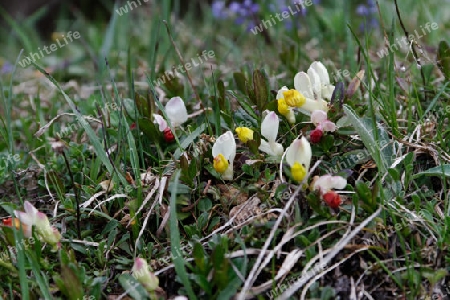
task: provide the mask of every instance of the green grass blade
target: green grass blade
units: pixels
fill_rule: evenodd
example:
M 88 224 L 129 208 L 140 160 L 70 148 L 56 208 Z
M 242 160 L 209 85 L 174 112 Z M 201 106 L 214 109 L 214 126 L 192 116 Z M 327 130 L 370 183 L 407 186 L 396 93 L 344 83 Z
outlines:
M 77 109 L 75 105 L 68 95 L 64 91 L 55 79 L 40 66 L 32 61 L 33 65 L 52 82 L 61 93 L 71 108 L 76 117 L 78 121 L 84 129 L 90 140 L 95 151 L 95 152 L 107 169 L 110 174 L 114 174 L 118 177 L 120 182 L 126 187 L 128 184 L 126 180 L 122 174 L 118 172 L 115 172 L 115 168 L 114 168 L 105 152 L 99 139 L 89 124 Z
M 185 268 L 184 261 L 183 257 L 180 255 L 181 251 L 180 233 L 178 226 L 178 221 L 176 209 L 176 203 L 177 193 L 180 175 L 180 170 L 177 170 L 174 175 L 174 178 L 172 192 L 170 200 L 170 230 L 171 250 L 175 267 L 176 273 L 180 278 L 188 294 L 188 299 L 198 299 L 194 293 L 187 273 Z

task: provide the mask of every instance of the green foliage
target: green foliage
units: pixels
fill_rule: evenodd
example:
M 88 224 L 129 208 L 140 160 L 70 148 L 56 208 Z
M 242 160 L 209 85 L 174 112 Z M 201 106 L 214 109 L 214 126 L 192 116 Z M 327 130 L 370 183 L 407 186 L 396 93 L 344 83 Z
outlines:
M 304 16 L 291 16 L 256 35 L 244 31 L 249 24 L 235 25 L 232 20 L 215 20 L 207 6 L 201 18 L 191 9 L 180 19 L 173 11 L 183 12 L 180 1 L 162 1 L 121 16 L 113 11 L 109 23 L 75 21 L 69 29 L 80 31 L 82 39 L 35 62 L 27 68 L 19 68 L 24 57 L 53 42 L 34 34 L 35 22 L 45 9 L 19 23 L 0 11 L 13 33 L 1 29 L 4 53 L 0 60 L 0 200 L 3 224 L 0 229 L 0 293 L 3 298 L 41 299 L 101 299 L 124 293 L 135 299 L 155 298 L 129 272 L 136 257 L 145 258 L 160 280 L 160 288 L 168 298 L 184 294 L 190 299 L 232 299 L 241 291 L 258 257 L 264 263 L 250 288 L 261 286 L 288 289 L 287 278 L 300 279 L 310 262 L 320 260 L 334 249 L 340 240 L 381 206 L 383 212 L 336 254 L 326 268 L 339 265 L 337 273 L 330 269 L 305 288 L 306 298 L 332 299 L 345 296 L 341 284 L 351 278 L 375 293 L 371 297 L 390 299 L 390 292 L 412 299 L 429 296 L 448 276 L 450 229 L 448 190 L 450 167 L 449 95 L 450 48 L 440 27 L 402 49 L 392 47 L 407 31 L 419 31 L 432 14 L 439 25 L 449 23 L 439 1 L 399 5 L 403 26 L 387 3 L 378 3 L 384 27 L 360 33 L 357 27 L 362 17 L 352 13 L 359 3 L 326 1 L 309 6 Z M 286 161 L 261 153 L 261 121 L 265 110 L 278 112 L 277 91 L 283 86 L 293 88 L 294 75 L 308 67 L 315 59 L 324 62 L 335 88 L 326 117 L 339 126 L 335 132 L 325 132 L 319 143 L 312 145 L 312 166 L 318 162 L 284 216 L 278 218 L 298 186 Z M 8 225 L 16 209 L 21 209 L 25 200 L 33 201 L 64 236 L 57 253 L 37 239 L 29 244 L 19 227 Z M 253 140 L 237 143 L 233 181 L 225 181 L 214 168 L 211 148 L 216 138 L 229 129 L 233 134 L 238 126 L 254 130 Z M 175 95 L 184 98 L 190 117 L 181 127 L 170 126 L 176 142 L 167 142 L 154 121 L 154 113 L 167 118 L 164 102 Z M 294 139 L 303 136 L 308 139 L 315 126 L 308 115 L 295 109 L 296 124 L 291 124 L 281 114 L 277 140 L 286 150 Z M 324 192 L 313 188 L 314 177 L 330 174 L 347 179 L 339 207 L 333 210 L 325 203 Z M 166 74 L 190 59 L 197 59 L 202 51 L 214 50 L 215 57 L 171 78 Z M 304 255 L 290 267 L 287 275 L 272 282 L 284 265 L 287 254 L 300 249 Z M 270 1 L 260 1 L 260 12 L 251 17 L 256 22 L 275 14 Z M 237 206 L 258 197 L 259 203 L 228 224 Z M 427 52 L 437 53 L 437 71 L 427 58 Z M 4 61 L 16 62 L 11 72 L 3 73 Z M 267 298 L 271 290 L 260 288 L 255 298 Z M 51 146 L 60 140 L 64 145 L 64 156 Z M 269 236 L 273 237 L 266 252 L 260 252 Z M 265 262 L 268 253 L 281 244 L 275 255 Z M 68 32 L 64 22 L 58 24 L 58 31 Z M 373 55 L 388 46 L 385 57 Z M 100 183 L 109 181 L 111 189 L 105 190 Z M 364 70 L 365 78 L 354 78 L 359 71 Z M 294 295 L 300 297 L 305 284 Z M 429 258 L 428 253 L 438 253 L 438 257 Z M 343 70 L 350 75 L 339 78 Z M 168 80 L 158 84 L 163 75 Z M 412 46 L 418 54 L 411 55 Z

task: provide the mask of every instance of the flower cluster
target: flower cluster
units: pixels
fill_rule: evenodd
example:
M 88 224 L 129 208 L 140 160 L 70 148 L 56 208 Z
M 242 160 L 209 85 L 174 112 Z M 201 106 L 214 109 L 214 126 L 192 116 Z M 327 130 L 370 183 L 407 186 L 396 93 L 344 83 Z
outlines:
M 336 131 L 336 125 L 327 118 L 328 104 L 334 91 L 334 87 L 330 82 L 328 72 L 323 64 L 317 61 L 312 63 L 307 72 L 298 72 L 294 78 L 294 89 L 289 89 L 284 85 L 277 93 L 278 112 L 288 120 L 290 124 L 295 124 L 295 112 L 298 111 L 311 116 L 311 121 L 316 127 L 310 134 L 310 142 L 304 137 L 295 139 L 287 149 L 285 155 L 286 161 L 290 168 L 292 179 L 299 183 L 303 183 L 308 174 L 311 162 L 312 152 L 310 143 L 318 143 L 325 132 L 332 132 Z M 212 149 L 213 161 L 213 167 L 221 176 L 225 180 L 233 180 L 233 163 L 236 153 L 236 143 L 232 132 L 228 131 L 216 139 Z M 274 111 L 266 111 L 262 113 L 264 118 L 261 124 L 261 141 L 259 150 L 277 159 L 281 159 L 284 152 L 283 145 L 277 141 L 280 119 Z M 325 175 L 314 180 L 310 190 L 319 191 L 321 197 L 330 207 L 337 208 L 341 202 L 339 195 L 332 189 L 344 189 L 347 183 L 346 179 L 338 176 Z M 235 130 L 240 141 L 246 143 L 253 139 L 254 131 L 246 127 L 237 127 Z
M 376 2 L 375 0 L 366 0 L 365 4 L 359 4 L 356 9 L 356 14 L 361 16 L 365 19 L 364 23 L 360 23 L 360 31 L 367 31 L 371 29 L 377 29 L 379 26 L 378 20 L 376 16 L 377 10 L 378 12 Z
M 347 184 L 347 180 L 340 176 L 325 175 L 320 177 L 315 176 L 311 185 L 313 190 L 318 190 L 323 200 L 332 208 L 337 208 L 341 204 L 341 200 L 338 194 L 333 189 L 344 189 Z
M 214 0 L 211 7 L 213 17 L 219 20 L 232 19 L 238 25 L 246 24 L 247 30 L 250 30 L 256 26 L 258 19 L 263 13 L 263 7 L 257 3 L 251 0 L 245 0 L 240 2 L 236 1 L 232 1 L 227 6 L 225 0 Z M 295 4 L 298 4 L 298 1 L 282 0 L 275 1 L 271 1 L 267 8 L 270 13 L 274 14 L 292 10 Z M 285 26 L 288 30 L 293 28 L 293 21 L 291 17 L 290 19 L 284 22 Z M 312 3 L 317 4 L 321 2 L 318 0 L 313 0 Z M 301 16 L 306 14 L 306 9 L 303 9 Z
M 165 112 L 170 122 L 173 127 L 178 127 L 182 124 L 188 120 L 188 116 L 186 107 L 182 98 L 178 97 L 172 97 L 167 103 L 165 107 Z M 172 132 L 165 119 L 160 115 L 154 113 L 154 123 L 158 125 L 159 131 L 163 133 L 164 138 L 166 142 L 173 142 L 175 138 Z
M 310 137 L 312 143 L 319 143 L 325 131 L 331 132 L 335 131 L 335 124 L 328 120 L 327 116 L 328 106 L 328 102 L 331 98 L 335 87 L 331 85 L 329 75 L 327 70 L 321 62 L 315 61 L 310 66 L 306 73 L 302 72 L 297 73 L 294 78 L 294 89 L 288 89 L 285 85 L 279 90 L 277 96 L 278 112 L 282 115 L 292 124 L 296 123 L 294 111 L 298 110 L 300 112 L 311 116 L 311 121 L 317 128 L 311 132 Z
M 10 225 L 10 226 L 14 226 L 18 229 L 22 228 L 25 239 L 32 237 L 32 230 L 33 226 L 34 226 L 39 237 L 42 241 L 47 243 L 51 245 L 56 249 L 60 247 L 61 234 L 56 227 L 50 225 L 50 223 L 47 217 L 44 213 L 38 211 L 30 202 L 26 201 L 24 204 L 24 208 L 25 212 L 15 210 L 14 213 L 17 219 L 12 219 Z

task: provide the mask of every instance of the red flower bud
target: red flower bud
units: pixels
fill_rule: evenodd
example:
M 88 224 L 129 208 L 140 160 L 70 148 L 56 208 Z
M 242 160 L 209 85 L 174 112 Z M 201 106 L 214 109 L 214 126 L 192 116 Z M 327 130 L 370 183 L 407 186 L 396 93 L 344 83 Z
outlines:
M 340 197 L 336 192 L 332 191 L 325 193 L 322 197 L 325 203 L 329 206 L 334 209 L 337 209 L 341 203 L 341 201 Z
M 136 123 L 132 123 L 130 126 L 130 130 L 134 130 L 137 126 Z
M 2 222 L 4 226 L 12 227 L 12 219 L 10 216 L 9 218 L 3 219 Z
M 315 144 L 320 142 L 323 135 L 323 131 L 321 129 L 317 128 L 310 132 L 310 142 L 314 144 Z
M 163 132 L 164 140 L 168 143 L 174 142 L 175 138 L 170 128 L 168 127 L 166 128 L 165 128 Z

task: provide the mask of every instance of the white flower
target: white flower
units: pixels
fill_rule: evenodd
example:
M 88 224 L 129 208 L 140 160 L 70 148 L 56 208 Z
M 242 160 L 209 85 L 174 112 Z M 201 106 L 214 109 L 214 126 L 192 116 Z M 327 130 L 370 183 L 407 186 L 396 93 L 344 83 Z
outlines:
M 288 148 L 286 152 L 286 162 L 290 165 L 291 169 L 292 176 L 297 182 L 301 182 L 306 176 L 308 172 L 310 165 L 312 154 L 310 143 L 308 141 L 304 136 L 300 139 L 295 139 Z
M 321 62 L 315 61 L 310 66 L 307 72 L 300 72 L 295 75 L 294 80 L 294 84 L 295 90 L 299 91 L 306 99 L 305 103 L 299 108 L 310 113 L 316 110 L 322 110 L 326 112 L 328 109 L 328 103 L 323 99 L 330 100 L 335 87 L 330 84 L 328 72 Z
M 276 142 L 279 126 L 279 119 L 275 112 L 272 111 L 267 114 L 263 121 L 261 125 L 261 135 L 267 139 L 267 141 L 262 139 L 260 145 L 258 149 L 272 156 L 281 156 L 284 150 L 282 145 Z
M 167 116 L 171 122 L 172 126 L 176 127 L 182 124 L 188 120 L 188 116 L 186 107 L 185 106 L 184 102 L 181 98 L 177 96 L 170 99 L 167 103 L 165 107 L 165 109 Z
M 340 176 L 324 175 L 315 180 L 313 184 L 313 190 L 320 190 L 320 194 L 324 194 L 334 189 L 343 189 L 345 188 L 347 184 L 347 180 L 344 178 Z
M 22 227 L 24 232 L 24 236 L 29 239 L 32 235 L 32 226 L 35 225 L 37 217 L 38 211 L 30 202 L 26 201 L 25 200 L 24 207 L 25 212 L 19 211 L 14 211 L 15 216 L 19 219 L 20 223 L 22 223 Z
M 233 180 L 233 164 L 236 153 L 236 145 L 234 137 L 231 131 L 227 131 L 218 138 L 216 140 L 212 148 L 212 155 L 214 159 L 213 166 L 216 171 L 222 175 L 222 179 L 227 180 Z
M 319 130 L 323 131 L 334 132 L 336 129 L 336 124 L 327 119 L 327 113 L 324 111 L 320 110 L 316 110 L 312 112 L 311 117 L 311 122 L 315 125 L 316 125 Z
M 54 246 L 58 245 L 61 239 L 61 235 L 56 228 L 51 226 L 49 221 L 47 217 L 44 213 L 40 212 L 29 202 L 25 200 L 24 206 L 25 212 L 18 211 L 14 211 L 15 216 L 17 217 L 22 225 L 24 231 L 24 235 L 27 239 L 32 236 L 32 226 L 35 226 L 38 234 L 42 239 L 43 241 L 48 243 Z
M 188 120 L 187 110 L 185 106 L 184 102 L 181 98 L 177 96 L 170 99 L 167 103 L 165 107 L 165 111 L 168 118 L 170 122 L 173 127 L 177 127 L 179 126 Z M 162 116 L 157 114 L 153 114 L 154 119 L 154 123 L 158 125 L 160 132 L 163 132 L 169 126 Z

